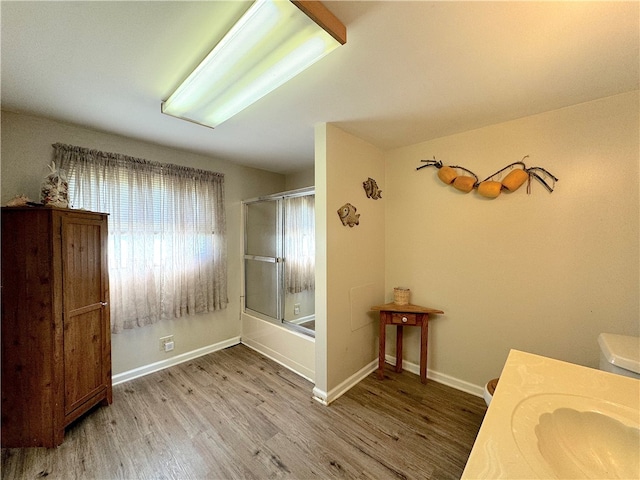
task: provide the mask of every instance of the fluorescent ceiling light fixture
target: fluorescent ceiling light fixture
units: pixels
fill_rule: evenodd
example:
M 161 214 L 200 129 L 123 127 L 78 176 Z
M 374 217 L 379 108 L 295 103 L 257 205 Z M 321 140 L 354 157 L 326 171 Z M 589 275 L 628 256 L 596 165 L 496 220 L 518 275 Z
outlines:
M 162 105 L 162 113 L 208 126 L 215 127 L 275 89 L 307 68 L 346 41 L 346 30 L 343 24 L 318 1 L 257 0 L 200 64 Z

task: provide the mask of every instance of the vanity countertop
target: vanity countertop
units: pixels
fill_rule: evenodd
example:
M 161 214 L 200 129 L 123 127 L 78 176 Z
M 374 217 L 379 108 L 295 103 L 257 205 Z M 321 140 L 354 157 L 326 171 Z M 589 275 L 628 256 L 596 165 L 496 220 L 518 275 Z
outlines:
M 637 442 L 640 425 L 640 380 L 614 374 L 512 349 L 501 374 L 497 388 L 484 419 L 461 479 L 526 479 L 559 477 L 558 469 L 547 462 L 549 454 L 559 458 L 561 448 L 555 448 L 554 442 L 548 442 L 550 428 L 539 426 L 542 413 L 547 413 L 547 419 L 559 420 L 557 414 L 571 414 L 559 417 L 560 423 L 578 418 L 572 425 L 581 425 L 576 431 L 577 443 L 584 435 L 586 424 L 592 433 L 602 426 L 598 423 L 602 420 L 617 422 L 616 418 L 623 422 L 618 424 L 625 434 L 624 443 Z M 634 446 L 631 455 L 623 460 L 634 469 L 638 468 L 640 454 Z M 544 458 L 539 448 L 546 440 L 549 445 Z M 584 421 L 585 411 L 588 418 L 597 417 L 597 422 Z

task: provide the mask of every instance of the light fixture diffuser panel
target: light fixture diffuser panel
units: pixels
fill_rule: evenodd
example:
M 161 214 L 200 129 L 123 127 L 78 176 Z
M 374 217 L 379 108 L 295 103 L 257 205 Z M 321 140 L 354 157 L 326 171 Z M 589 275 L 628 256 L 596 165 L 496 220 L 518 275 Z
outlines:
M 220 124 L 289 80 L 339 46 L 340 42 L 288 0 L 258 0 L 251 7 L 201 63 L 162 105 L 162 112 L 177 117 L 212 127 Z

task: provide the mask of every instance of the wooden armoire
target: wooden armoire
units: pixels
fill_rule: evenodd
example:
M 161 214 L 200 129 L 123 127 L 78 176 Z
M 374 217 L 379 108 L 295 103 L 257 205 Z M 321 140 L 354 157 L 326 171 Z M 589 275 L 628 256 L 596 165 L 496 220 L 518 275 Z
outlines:
M 1 297 L 2 318 L 1 333 L 2 360 L 1 369 L 1 447 L 56 446 L 63 442 L 65 427 L 99 404 L 107 405 L 112 402 L 109 291 L 107 263 L 107 215 L 87 211 L 41 207 L 3 207 L 1 217 L 2 292 Z

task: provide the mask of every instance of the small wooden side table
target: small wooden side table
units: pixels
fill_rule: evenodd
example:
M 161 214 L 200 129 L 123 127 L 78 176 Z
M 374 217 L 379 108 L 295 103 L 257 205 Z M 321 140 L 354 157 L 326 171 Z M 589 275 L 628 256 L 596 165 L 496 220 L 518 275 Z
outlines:
M 371 307 L 372 311 L 380 311 L 379 357 L 377 375 L 378 379 L 384 379 L 384 374 L 386 331 L 386 325 L 396 325 L 397 329 L 396 344 L 396 372 L 402 372 L 402 360 L 403 326 L 421 326 L 420 373 L 421 382 L 426 384 L 427 360 L 428 322 L 429 314 L 443 314 L 443 311 L 411 304 L 401 305 L 393 303 L 388 304 Z

